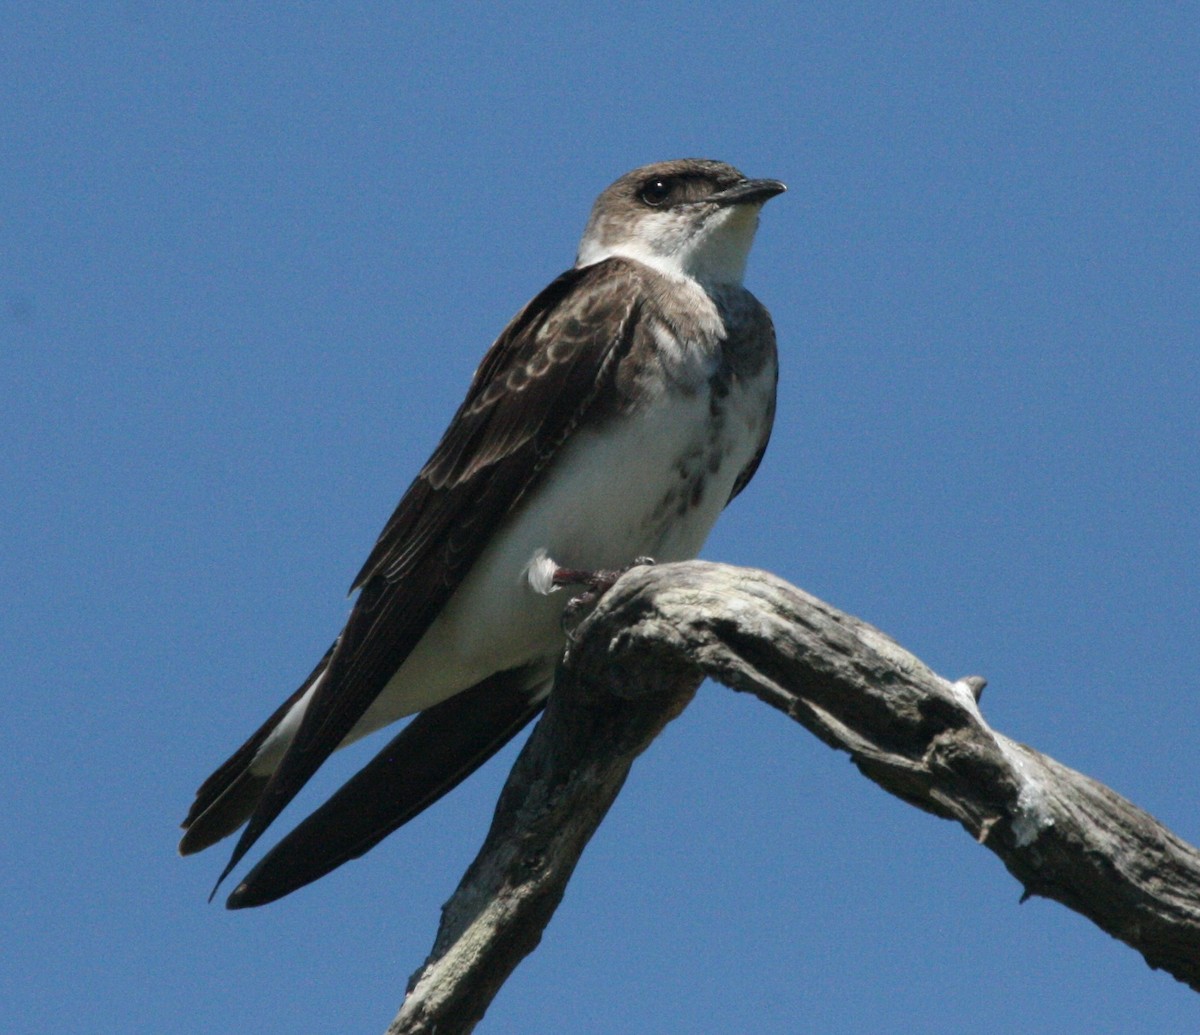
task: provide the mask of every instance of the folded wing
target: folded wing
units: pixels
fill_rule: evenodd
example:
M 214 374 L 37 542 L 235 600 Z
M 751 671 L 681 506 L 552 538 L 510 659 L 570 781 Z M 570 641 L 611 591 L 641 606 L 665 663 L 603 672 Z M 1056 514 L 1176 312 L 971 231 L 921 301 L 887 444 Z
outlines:
M 616 259 L 564 273 L 523 309 L 490 349 L 475 376 L 467 396 L 435 452 L 405 494 L 353 585 L 360 593 L 346 625 L 328 657 L 325 672 L 285 755 L 261 792 L 218 886 L 325 760 L 338 747 L 424 635 L 497 528 L 537 482 L 542 471 L 574 429 L 598 409 L 619 406 L 617 367 L 632 346 L 644 297 L 638 266 Z M 243 798 L 227 788 L 239 808 L 229 810 L 224 824 L 214 824 L 202 840 L 223 836 L 257 788 L 242 786 Z

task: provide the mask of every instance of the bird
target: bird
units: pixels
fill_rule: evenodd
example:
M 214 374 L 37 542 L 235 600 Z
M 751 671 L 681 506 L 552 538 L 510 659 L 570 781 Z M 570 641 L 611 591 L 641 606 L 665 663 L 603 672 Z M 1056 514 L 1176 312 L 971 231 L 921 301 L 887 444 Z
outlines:
M 263 857 L 226 898 L 229 909 L 275 901 L 362 854 L 468 777 L 541 712 L 565 643 L 563 572 L 619 571 L 640 558 L 671 561 L 695 558 L 722 509 L 750 482 L 766 450 L 774 419 L 778 368 L 775 331 L 767 310 L 742 284 L 763 204 L 787 189 L 778 179 L 750 179 L 729 164 L 706 159 L 680 159 L 645 165 L 617 179 L 596 198 L 573 265 L 522 307 L 487 351 L 444 435 L 398 504 L 350 588 L 357 595 L 343 629 L 306 679 L 200 787 L 184 821 L 179 853 L 191 855 L 243 829 L 211 896 L 333 751 L 408 716 L 414 716 L 365 767 Z

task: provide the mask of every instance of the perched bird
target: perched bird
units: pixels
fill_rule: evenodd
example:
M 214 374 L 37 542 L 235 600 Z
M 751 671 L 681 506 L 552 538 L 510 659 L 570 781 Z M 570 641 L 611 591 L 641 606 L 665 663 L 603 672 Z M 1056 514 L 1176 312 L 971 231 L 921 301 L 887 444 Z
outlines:
M 775 334 L 767 310 L 741 284 L 763 203 L 787 189 L 775 179 L 749 179 L 728 164 L 687 158 L 644 166 L 616 180 L 595 202 L 574 264 L 521 310 L 488 351 L 443 438 L 396 508 L 351 588 L 359 593 L 346 625 L 309 677 L 200 788 L 184 823 L 180 854 L 198 852 L 246 825 L 218 886 L 332 752 L 407 715 L 417 715 L 370 763 L 260 861 L 227 900 L 231 909 L 271 902 L 361 854 L 455 786 L 511 739 L 544 705 L 565 640 L 556 572 L 622 568 L 641 555 L 669 562 L 695 557 L 722 508 L 746 486 L 761 460 L 772 427 L 777 377 Z

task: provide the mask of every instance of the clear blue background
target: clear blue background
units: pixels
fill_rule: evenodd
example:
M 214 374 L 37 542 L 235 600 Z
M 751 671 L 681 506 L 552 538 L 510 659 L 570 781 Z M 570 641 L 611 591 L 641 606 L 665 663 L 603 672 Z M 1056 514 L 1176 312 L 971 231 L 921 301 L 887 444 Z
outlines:
M 175 831 L 197 784 L 307 672 L 347 613 L 344 588 L 455 407 L 483 350 L 517 308 L 570 262 L 592 198 L 613 178 L 644 161 L 691 155 L 719 158 L 792 187 L 767 206 L 747 281 L 775 315 L 784 370 L 774 443 L 754 485 L 722 519 L 705 556 L 769 569 L 881 627 L 945 675 L 986 674 L 985 713 L 996 727 L 1110 784 L 1193 842 L 1200 841 L 1200 277 L 1200 15 L 1195 5 L 504 5 L 6 4 L 0 18 L 0 433 L 2 444 L 0 623 L 4 701 L 1 998 L 5 1032 L 382 1032 L 430 945 L 439 910 L 479 843 L 512 752 L 364 859 L 273 907 L 231 914 L 204 902 L 225 850 L 178 860 Z M 960 830 L 891 799 L 813 738 L 756 702 L 711 685 L 646 754 L 585 857 L 540 948 L 497 997 L 484 1032 L 1192 1032 L 1200 1026 L 1196 996 L 1060 905 L 1020 896 L 999 862 Z M 316 804 L 365 757 L 331 763 L 272 834 Z

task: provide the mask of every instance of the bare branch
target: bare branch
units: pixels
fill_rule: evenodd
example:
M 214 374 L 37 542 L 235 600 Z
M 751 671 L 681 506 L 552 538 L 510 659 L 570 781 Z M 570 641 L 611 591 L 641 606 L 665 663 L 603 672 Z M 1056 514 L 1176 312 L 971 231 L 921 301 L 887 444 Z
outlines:
M 990 729 L 977 707 L 981 679 L 945 680 L 876 629 L 836 610 L 768 573 L 700 562 L 637 568 L 619 581 L 579 629 L 545 714 L 522 752 L 505 786 L 486 842 L 446 907 L 432 954 L 418 973 L 388 1034 L 470 1031 L 516 964 L 536 946 L 583 849 L 615 798 L 634 759 L 687 703 L 704 676 L 755 696 L 792 717 L 831 746 L 848 752 L 863 774 L 910 804 L 957 822 L 997 855 L 1030 894 L 1056 899 L 1139 951 L 1149 963 L 1200 991 L 1200 853 L 1110 789 Z

